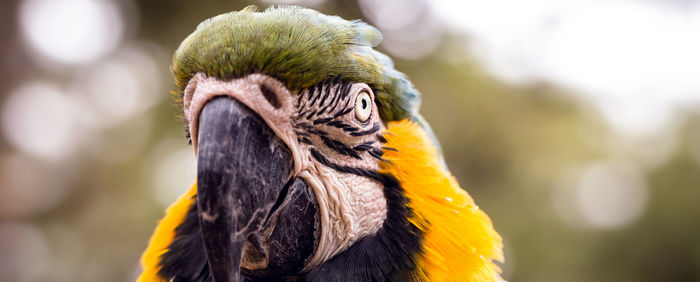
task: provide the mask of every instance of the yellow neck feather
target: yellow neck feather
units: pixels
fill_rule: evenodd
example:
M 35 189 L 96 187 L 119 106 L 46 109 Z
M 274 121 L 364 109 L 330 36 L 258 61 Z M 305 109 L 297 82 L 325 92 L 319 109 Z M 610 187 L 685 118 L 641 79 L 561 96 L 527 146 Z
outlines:
M 165 217 L 160 221 L 151 237 L 147 248 L 144 252 L 141 258 L 141 266 L 143 271 L 136 282 L 159 282 L 165 280 L 158 276 L 160 257 L 166 252 L 168 247 L 173 240 L 175 235 L 175 230 L 185 219 L 187 213 L 194 201 L 194 197 L 197 191 L 196 183 L 193 183 L 188 191 L 182 195 L 172 204 L 167 209 Z
M 494 229 L 488 216 L 480 210 L 473 200 L 459 185 L 454 177 L 441 165 L 436 148 L 424 130 L 417 124 L 406 120 L 389 123 L 387 131 L 384 135 L 387 140 L 386 146 L 398 151 L 384 150 L 383 158 L 391 162 L 382 164 L 382 172 L 394 175 L 400 182 L 414 214 L 410 220 L 424 232 L 423 251 L 418 257 L 418 274 L 427 281 L 500 281 L 500 268 L 494 264 L 494 260 L 503 261 L 501 237 Z

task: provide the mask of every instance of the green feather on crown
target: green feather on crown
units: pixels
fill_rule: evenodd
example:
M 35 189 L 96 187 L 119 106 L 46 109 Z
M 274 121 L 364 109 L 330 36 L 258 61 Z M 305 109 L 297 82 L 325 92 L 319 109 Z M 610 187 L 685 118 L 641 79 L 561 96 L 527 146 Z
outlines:
M 375 28 L 359 20 L 348 21 L 336 16 L 328 16 L 313 10 L 294 6 L 271 7 L 260 13 L 255 6 L 248 6 L 240 11 L 222 14 L 203 21 L 181 44 L 175 53 L 171 69 L 179 91 L 176 95 L 180 97 L 189 80 L 200 71 L 209 76 L 225 79 L 237 78 L 254 73 L 266 74 L 282 82 L 292 91 L 300 91 L 332 78 L 341 77 L 344 82 L 365 82 L 373 89 L 381 118 L 386 122 L 408 118 L 417 122 L 432 136 L 432 130 L 419 114 L 420 94 L 404 74 L 396 70 L 390 58 L 372 48 L 381 42 L 381 33 Z M 440 144 L 433 138 L 438 149 Z

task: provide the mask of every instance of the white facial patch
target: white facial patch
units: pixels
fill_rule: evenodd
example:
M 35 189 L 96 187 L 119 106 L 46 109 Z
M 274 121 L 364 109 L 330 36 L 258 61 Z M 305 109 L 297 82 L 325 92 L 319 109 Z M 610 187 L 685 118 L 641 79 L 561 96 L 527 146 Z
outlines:
M 215 97 L 228 96 L 236 99 L 259 115 L 267 124 L 286 144 L 292 152 L 300 152 L 292 125 L 291 118 L 296 110 L 290 93 L 282 83 L 268 76 L 260 74 L 252 74 L 242 78 L 225 81 L 215 78 L 208 77 L 202 73 L 197 73 L 188 83 L 183 96 L 184 115 L 188 122 L 194 150 L 196 155 L 198 146 L 198 121 L 201 110 L 208 101 Z M 308 166 L 308 158 L 300 154 L 293 153 L 295 174 L 301 171 L 301 167 Z M 273 106 L 265 97 L 261 90 L 262 86 L 276 93 L 278 107 Z
M 290 149 L 294 162 L 294 175 L 303 178 L 314 191 L 318 204 L 321 226 L 321 233 L 315 253 L 306 263 L 305 270 L 311 269 L 345 250 L 359 239 L 377 232 L 386 218 L 387 207 L 382 184 L 368 177 L 340 171 L 318 161 L 311 153 L 313 149 L 335 165 L 374 171 L 379 169 L 380 157 L 370 154 L 369 145 L 379 148 L 375 135 L 384 129 L 375 106 L 372 102 L 372 113 L 364 123 L 355 119 L 357 115 L 353 109 L 356 95 L 364 91 L 374 99 L 372 92 L 367 85 L 358 83 L 344 88 L 345 95 L 339 96 L 340 86 L 329 86 L 325 94 L 312 98 L 308 90 L 293 96 L 280 81 L 266 75 L 253 74 L 237 79 L 225 80 L 209 77 L 199 72 L 189 82 L 184 92 L 183 102 L 185 117 L 189 124 L 195 155 L 197 151 L 198 120 L 200 112 L 206 103 L 214 97 L 227 96 L 234 98 L 258 114 Z M 351 154 L 343 151 L 362 144 L 366 144 Z M 269 101 L 271 93 L 276 96 L 276 103 Z M 334 142 L 347 144 L 345 149 L 340 145 L 333 147 Z M 334 117 L 331 112 L 342 114 Z M 306 142 L 300 142 L 303 136 Z M 342 110 L 349 111 L 343 115 Z M 323 92 L 324 88 L 316 91 Z

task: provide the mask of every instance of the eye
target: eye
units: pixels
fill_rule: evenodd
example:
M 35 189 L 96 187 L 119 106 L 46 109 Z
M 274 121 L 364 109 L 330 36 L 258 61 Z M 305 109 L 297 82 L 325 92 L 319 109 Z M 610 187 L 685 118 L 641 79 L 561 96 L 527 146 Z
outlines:
M 372 110 L 372 102 L 370 96 L 366 91 L 362 91 L 356 96 L 355 107 L 355 113 L 356 117 L 359 121 L 364 122 L 368 120 L 371 114 Z

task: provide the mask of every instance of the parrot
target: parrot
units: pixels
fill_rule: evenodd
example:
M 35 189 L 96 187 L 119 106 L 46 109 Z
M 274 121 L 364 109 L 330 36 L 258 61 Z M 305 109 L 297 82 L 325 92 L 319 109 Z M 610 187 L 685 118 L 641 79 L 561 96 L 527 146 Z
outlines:
M 253 5 L 241 10 L 218 15 L 201 22 L 174 52 L 171 69 L 176 88 L 173 92 L 196 160 L 196 180 L 166 211 L 156 228 L 140 260 L 141 270 L 138 281 L 500 281 L 503 243 L 490 218 L 461 187 L 446 165 L 438 142 L 429 125 L 418 112 L 421 95 L 405 74 L 398 71 L 388 56 L 374 49 L 382 40 L 381 32 L 365 22 L 326 15 L 312 9 L 295 6 L 272 6 L 262 11 Z

